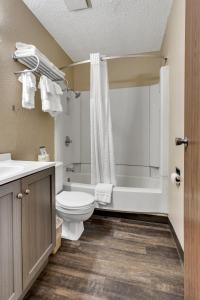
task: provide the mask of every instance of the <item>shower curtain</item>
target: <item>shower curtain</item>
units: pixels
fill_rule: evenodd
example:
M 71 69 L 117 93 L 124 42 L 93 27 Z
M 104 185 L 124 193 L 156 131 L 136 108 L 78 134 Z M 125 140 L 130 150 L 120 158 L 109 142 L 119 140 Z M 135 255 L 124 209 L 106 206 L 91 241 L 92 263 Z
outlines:
M 107 63 L 106 61 L 102 61 L 99 53 L 90 54 L 90 115 L 91 137 L 91 184 L 104 183 L 109 183 L 116 184 L 115 169 L 114 155 L 113 142 L 112 127 L 110 106 L 109 89 Z

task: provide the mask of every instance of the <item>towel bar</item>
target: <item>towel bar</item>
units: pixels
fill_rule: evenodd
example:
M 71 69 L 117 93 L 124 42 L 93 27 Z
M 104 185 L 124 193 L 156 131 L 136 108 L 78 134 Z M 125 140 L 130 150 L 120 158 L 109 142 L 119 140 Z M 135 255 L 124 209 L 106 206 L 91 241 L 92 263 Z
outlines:
M 14 54 L 12 58 L 16 61 L 17 61 L 23 64 L 29 68 L 30 69 L 19 71 L 14 72 L 14 74 L 19 74 L 28 72 L 32 72 L 36 74 L 37 75 L 44 75 L 54 81 L 61 81 L 65 80 L 65 79 L 49 66 L 42 61 L 38 56 L 33 54 L 24 56 L 20 55 L 21 56 L 17 56 Z

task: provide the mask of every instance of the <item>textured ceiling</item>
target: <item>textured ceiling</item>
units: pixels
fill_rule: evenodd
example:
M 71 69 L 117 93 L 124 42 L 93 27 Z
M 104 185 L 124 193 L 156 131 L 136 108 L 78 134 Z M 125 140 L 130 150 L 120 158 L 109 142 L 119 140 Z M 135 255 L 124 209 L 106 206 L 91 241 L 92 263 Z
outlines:
M 28 7 L 71 58 L 75 61 L 89 58 L 89 53 L 94 52 L 99 52 L 108 55 L 121 55 L 144 52 L 156 51 L 160 50 L 171 6 L 173 0 L 91 0 L 92 8 L 79 11 L 70 12 L 67 7 L 64 0 L 23 0 Z

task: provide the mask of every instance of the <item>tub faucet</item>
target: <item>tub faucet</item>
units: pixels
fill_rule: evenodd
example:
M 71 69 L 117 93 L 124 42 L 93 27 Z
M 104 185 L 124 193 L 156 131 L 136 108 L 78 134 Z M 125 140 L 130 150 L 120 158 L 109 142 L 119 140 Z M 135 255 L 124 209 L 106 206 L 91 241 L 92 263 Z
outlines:
M 74 167 L 67 166 L 66 168 L 66 172 L 74 172 L 74 170 L 75 172 Z

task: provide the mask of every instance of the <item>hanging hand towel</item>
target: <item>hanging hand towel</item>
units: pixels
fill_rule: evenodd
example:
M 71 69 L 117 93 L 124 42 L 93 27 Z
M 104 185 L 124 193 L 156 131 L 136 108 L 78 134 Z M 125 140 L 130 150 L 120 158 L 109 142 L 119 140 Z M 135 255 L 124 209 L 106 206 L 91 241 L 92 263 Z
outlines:
M 50 79 L 43 75 L 40 78 L 39 84 L 38 86 L 41 92 L 41 93 L 42 111 L 46 112 L 50 112 L 52 109 L 52 99 L 54 92 L 54 88 L 53 83 Z
M 63 92 L 61 88 L 57 83 L 53 82 L 55 94 L 54 92 L 54 112 L 59 113 L 63 111 L 63 108 L 61 102 L 61 95 L 63 95 Z
M 95 190 L 95 202 L 96 200 L 99 204 L 106 205 L 110 203 L 111 203 L 112 194 L 113 188 L 113 184 L 108 184 L 100 183 L 96 185 Z
M 63 93 L 61 87 L 56 83 L 52 81 L 48 78 L 46 76 L 42 75 L 40 79 L 39 85 L 38 87 L 40 88 L 41 92 L 42 109 L 44 112 L 48 112 L 52 117 L 58 116 L 57 115 L 63 111 L 62 105 L 61 102 L 61 96 Z
M 52 105 L 51 111 L 49 112 L 52 117 L 55 117 L 63 111 L 63 108 L 61 102 L 61 95 L 63 95 L 62 89 L 61 88 L 57 83 L 53 82 L 54 90 Z
M 34 109 L 35 107 L 35 98 L 36 84 L 36 80 L 35 75 L 31 72 L 24 72 L 26 73 L 22 73 L 18 79 L 22 84 L 22 107 L 28 109 Z

